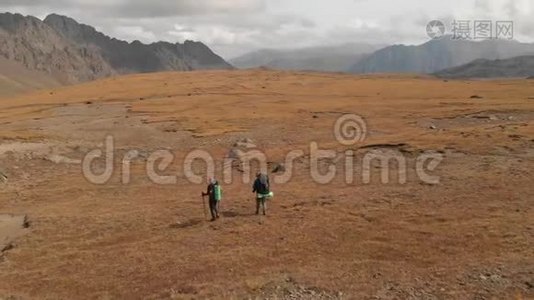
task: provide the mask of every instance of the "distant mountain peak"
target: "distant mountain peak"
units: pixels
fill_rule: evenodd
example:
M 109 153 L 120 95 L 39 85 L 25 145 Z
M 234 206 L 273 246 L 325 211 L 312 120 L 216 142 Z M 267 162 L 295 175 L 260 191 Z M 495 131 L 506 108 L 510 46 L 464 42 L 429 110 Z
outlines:
M 5 12 L 6 13 L 0 13 L 0 27 L 6 30 L 11 32 L 15 31 L 25 24 L 28 25 L 36 25 L 42 22 L 38 18 L 31 16 L 23 16 L 22 14 Z
M 147 45 L 139 41 L 128 42 L 110 37 L 98 31 L 94 27 L 80 23 L 73 18 L 57 14 L 50 14 L 43 21 L 31 16 L 23 16 L 19 14 L 0 13 L 0 57 L 18 62 L 22 64 L 29 69 L 43 71 L 59 78 L 63 82 L 79 82 L 119 74 L 176 70 L 183 71 L 202 69 L 229 69 L 233 67 L 214 53 L 205 45 L 199 42 L 187 41 L 183 44 L 177 43 L 160 42 Z
M 445 69 L 465 64 L 479 58 L 492 59 L 503 59 L 517 56 L 534 54 L 534 44 L 526 44 L 513 40 L 483 40 L 479 41 L 454 39 L 450 36 L 444 36 L 443 38 L 428 41 L 420 45 L 412 46 L 398 45 L 387 47 L 377 51 L 363 60 L 354 65 L 351 69 L 351 73 L 432 73 Z
M 61 20 L 65 22 L 74 23 L 78 24 L 78 22 L 74 19 L 70 17 L 67 16 L 54 13 L 50 13 L 52 14 L 47 15 L 43 21 L 46 23 L 48 21 L 54 21 Z

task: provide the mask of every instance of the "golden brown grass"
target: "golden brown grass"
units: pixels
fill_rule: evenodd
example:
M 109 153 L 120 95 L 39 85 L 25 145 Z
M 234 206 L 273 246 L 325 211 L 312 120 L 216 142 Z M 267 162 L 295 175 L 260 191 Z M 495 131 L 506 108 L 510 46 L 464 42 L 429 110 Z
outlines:
M 32 232 L 17 241 L 17 247 L 6 254 L 6 261 L 0 263 L 0 295 L 36 298 L 241 298 L 280 295 L 272 286 L 285 286 L 288 281 L 346 298 L 369 299 L 374 296 L 387 299 L 436 297 L 445 299 L 488 298 L 532 297 L 534 214 L 532 210 L 534 153 L 534 81 L 521 80 L 479 81 L 446 81 L 425 77 L 389 75 L 365 76 L 251 70 L 228 72 L 163 73 L 112 78 L 86 84 L 33 93 L 0 101 L 0 138 L 5 142 L 26 140 L 68 145 L 63 155 L 77 157 L 102 142 L 106 133 L 115 135 L 118 148 L 150 150 L 170 147 L 177 156 L 172 171 L 181 174 L 180 158 L 193 148 L 205 149 L 221 160 L 236 139 L 250 136 L 272 161 L 280 161 L 290 149 L 307 149 L 311 140 L 340 152 L 348 149 L 336 143 L 332 131 L 333 122 L 344 113 L 356 113 L 366 118 L 370 132 L 367 141 L 351 148 L 380 143 L 407 143 L 410 166 L 419 151 L 442 151 L 446 157 L 436 172 L 442 178 L 439 185 L 423 185 L 410 169 L 408 184 L 379 184 L 376 173 L 371 184 L 345 184 L 340 177 L 328 185 L 315 185 L 308 176 L 309 164 L 297 163 L 295 176 L 290 183 L 275 187 L 276 196 L 266 218 L 253 216 L 254 205 L 249 185 L 237 181 L 224 187 L 223 218 L 217 223 L 204 222 L 199 186 L 188 183 L 183 177 L 173 186 L 156 186 L 145 177 L 143 162 L 135 163 L 132 184 L 121 186 L 118 172 L 107 186 L 90 185 L 82 176 L 78 165 L 59 165 L 43 160 L 0 157 L 0 164 L 13 175 L 0 192 L 0 213 L 29 214 Z

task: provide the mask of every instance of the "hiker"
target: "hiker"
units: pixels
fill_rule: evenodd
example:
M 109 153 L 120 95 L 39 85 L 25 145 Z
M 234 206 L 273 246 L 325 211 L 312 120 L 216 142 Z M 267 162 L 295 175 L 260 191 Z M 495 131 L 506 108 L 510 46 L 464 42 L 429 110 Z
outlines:
M 268 176 L 266 174 L 258 173 L 255 181 L 253 185 L 253 193 L 256 193 L 256 215 L 258 215 L 260 210 L 260 205 L 262 208 L 263 215 L 266 215 L 266 202 L 268 199 L 273 197 L 273 193 L 270 190 L 270 185 Z
M 209 196 L 209 207 L 212 219 L 210 221 L 214 221 L 220 217 L 219 214 L 219 202 L 221 201 L 222 197 L 222 190 L 218 182 L 218 181 L 213 178 L 209 180 L 209 183 L 207 187 L 207 192 L 202 194 L 203 198 L 205 196 Z

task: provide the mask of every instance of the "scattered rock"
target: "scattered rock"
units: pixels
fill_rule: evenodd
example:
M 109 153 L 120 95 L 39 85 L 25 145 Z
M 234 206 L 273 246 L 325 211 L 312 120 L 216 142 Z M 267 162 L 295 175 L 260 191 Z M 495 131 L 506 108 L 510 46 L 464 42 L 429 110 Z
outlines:
M 484 98 L 478 95 L 473 95 L 469 98 L 472 99 L 481 99 Z
M 243 151 L 240 151 L 242 150 L 235 148 L 231 148 L 228 154 L 228 158 L 235 159 L 241 159 L 243 155 Z
M 260 297 L 262 299 L 343 299 L 343 293 L 339 291 L 338 292 L 326 290 L 311 286 L 312 287 L 304 286 L 296 282 L 293 278 L 290 277 L 282 281 L 272 282 L 267 283 L 259 289 Z
M 91 101 L 86 101 L 85 104 L 90 105 L 94 103 Z
M 7 175 L 5 175 L 1 170 L 0 172 L 0 183 L 4 183 L 7 182 L 8 178 Z
M 27 216 L 24 216 L 22 227 L 26 229 L 30 227 L 30 225 L 31 225 L 29 220 Z
M 236 148 L 252 149 L 257 147 L 255 143 L 251 139 L 247 138 L 244 138 L 234 143 L 233 147 Z
M 523 136 L 515 134 L 511 134 L 513 135 L 509 135 L 508 137 L 515 140 L 519 140 L 523 138 Z
M 170 128 L 166 128 L 165 127 L 164 132 L 171 133 L 175 133 L 179 130 L 178 129 L 171 127 Z
M 394 150 L 398 150 L 402 152 L 411 152 L 410 147 L 408 144 L 404 143 L 397 143 L 399 144 L 391 143 L 393 144 L 385 143 L 381 143 L 377 144 L 371 144 L 360 147 L 359 149 L 366 149 L 383 150 L 387 150 L 391 149 Z
M 478 115 L 473 115 L 469 116 L 470 118 L 475 119 L 488 119 L 492 118 L 490 116 L 477 114 Z
M 14 246 L 14 240 L 24 234 L 26 230 L 30 225 L 28 218 L 24 216 L 4 215 L 0 214 L 0 257 L 2 253 L 12 249 Z
M 434 130 L 438 128 L 436 126 L 432 124 L 432 125 L 429 126 L 429 129 Z
M 317 115 L 313 115 L 312 118 L 317 119 L 320 117 Z
M 0 249 L 0 253 L 2 253 L 10 250 L 14 248 L 14 247 L 13 243 L 9 243 L 5 245 L 1 248 Z
M 272 173 L 276 173 L 285 172 L 286 170 L 285 166 L 283 165 L 285 164 L 277 163 L 273 163 Z
M 241 142 L 246 143 L 253 143 L 253 140 L 249 138 L 243 138 L 241 141 Z

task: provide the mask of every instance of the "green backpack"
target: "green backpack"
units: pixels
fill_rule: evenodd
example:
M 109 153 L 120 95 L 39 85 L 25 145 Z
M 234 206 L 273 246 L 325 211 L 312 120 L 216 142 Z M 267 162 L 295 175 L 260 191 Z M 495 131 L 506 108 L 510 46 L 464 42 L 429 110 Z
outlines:
M 218 201 L 222 200 L 222 189 L 219 184 L 217 184 L 213 186 L 214 192 L 213 190 L 215 200 Z

